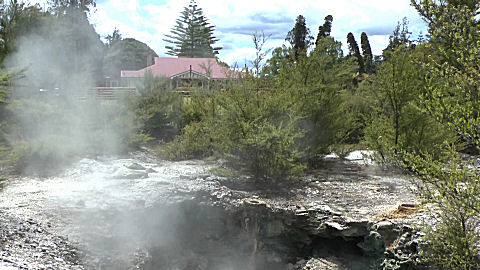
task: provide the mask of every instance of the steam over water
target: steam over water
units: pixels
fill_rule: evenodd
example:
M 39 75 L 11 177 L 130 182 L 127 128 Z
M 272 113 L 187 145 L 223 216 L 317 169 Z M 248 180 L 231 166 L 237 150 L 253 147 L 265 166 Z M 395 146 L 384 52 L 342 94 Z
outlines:
M 140 260 L 145 260 L 149 255 L 149 249 L 161 249 L 168 246 L 168 251 L 178 255 L 185 251 L 179 246 L 182 235 L 189 232 L 179 232 L 178 227 L 201 226 L 201 224 L 182 224 L 186 209 L 179 208 L 178 203 L 192 199 L 195 193 L 189 194 L 209 185 L 201 184 L 195 178 L 204 175 L 208 168 L 202 162 L 176 163 L 164 162 L 160 165 L 148 158 L 142 157 L 136 159 L 114 159 L 108 158 L 100 160 L 82 159 L 61 176 L 48 178 L 22 178 L 9 185 L 3 192 L 0 207 L 9 211 L 14 210 L 16 214 L 51 224 L 53 230 L 84 247 L 87 252 L 86 265 L 96 264 L 108 269 L 129 269 Z

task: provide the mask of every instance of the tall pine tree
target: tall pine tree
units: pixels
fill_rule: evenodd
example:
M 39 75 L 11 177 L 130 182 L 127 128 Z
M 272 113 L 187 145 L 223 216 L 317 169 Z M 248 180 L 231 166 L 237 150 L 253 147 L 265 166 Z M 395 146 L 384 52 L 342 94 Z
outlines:
M 355 56 L 357 59 L 359 67 L 359 73 L 361 74 L 365 72 L 364 62 L 357 43 L 355 39 L 353 34 L 350 31 L 347 36 L 347 41 L 349 49 L 349 55 L 351 56 Z
M 325 37 L 330 36 L 331 31 L 332 27 L 333 17 L 332 15 L 327 15 L 324 20 L 325 20 L 324 24 L 321 26 L 319 26 L 319 31 L 317 36 L 316 45 L 318 45 L 320 39 Z
M 165 35 L 166 39 L 162 39 L 172 45 L 166 46 L 167 54 L 172 56 L 200 58 L 203 57 L 214 57 L 222 47 L 212 47 L 219 40 L 213 36 L 214 26 L 210 25 L 207 19 L 203 14 L 203 10 L 196 5 L 195 0 L 191 0 L 189 6 L 185 7 L 179 18 L 176 20 L 176 24 L 172 29 L 170 35 Z
M 306 21 L 305 16 L 299 15 L 296 20 L 294 28 L 288 32 L 285 40 L 289 42 L 293 48 L 294 54 L 295 59 L 297 60 L 300 54 L 305 55 L 308 48 L 311 45 L 313 37 L 310 36 L 310 30 L 306 25 Z
M 362 32 L 361 37 L 361 44 L 363 59 L 365 67 L 365 72 L 370 74 L 374 72 L 375 72 L 375 67 L 373 61 L 373 55 L 367 34 L 364 32 Z

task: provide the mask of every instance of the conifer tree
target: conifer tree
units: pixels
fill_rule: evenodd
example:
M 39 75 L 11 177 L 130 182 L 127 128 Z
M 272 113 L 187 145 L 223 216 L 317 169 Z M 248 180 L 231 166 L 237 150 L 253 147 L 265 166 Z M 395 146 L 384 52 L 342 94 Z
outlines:
M 393 51 L 393 50 L 401 45 L 405 45 L 405 47 L 408 47 L 411 43 L 410 38 L 411 32 L 409 32 L 408 27 L 408 21 L 406 17 L 404 17 L 401 23 L 399 22 L 398 21 L 397 25 L 392 34 L 389 38 L 389 44 L 385 50 L 383 51 Z M 384 55 L 385 57 L 385 52 Z
M 361 74 L 365 72 L 364 62 L 362 57 L 357 43 L 355 39 L 353 34 L 350 31 L 347 36 L 347 41 L 349 49 L 349 55 L 351 56 L 355 56 L 357 59 L 359 67 L 359 73 Z
M 316 45 L 318 45 L 320 39 L 324 37 L 330 36 L 332 25 L 333 20 L 333 16 L 331 15 L 327 15 L 324 20 L 325 20 L 324 24 L 321 26 L 319 26 L 319 32 L 317 36 Z
M 197 58 L 206 57 L 214 57 L 222 47 L 212 47 L 219 40 L 213 36 L 214 26 L 209 24 L 208 20 L 203 14 L 203 10 L 197 6 L 195 0 L 191 0 L 189 6 L 185 7 L 179 18 L 176 20 L 176 24 L 172 29 L 170 35 L 165 35 L 166 39 L 162 39 L 171 45 L 165 47 L 168 55 L 183 57 L 193 57 Z
M 361 37 L 361 43 L 363 59 L 365 67 L 365 72 L 371 74 L 369 73 L 373 73 L 375 69 L 373 61 L 373 55 L 367 34 L 364 32 L 362 32 Z
M 306 21 L 305 16 L 299 15 L 296 20 L 294 28 L 288 32 L 285 40 L 290 43 L 294 51 L 294 56 L 297 61 L 300 54 L 305 55 L 308 48 L 311 45 L 313 37 L 310 36 L 310 30 L 306 25 Z

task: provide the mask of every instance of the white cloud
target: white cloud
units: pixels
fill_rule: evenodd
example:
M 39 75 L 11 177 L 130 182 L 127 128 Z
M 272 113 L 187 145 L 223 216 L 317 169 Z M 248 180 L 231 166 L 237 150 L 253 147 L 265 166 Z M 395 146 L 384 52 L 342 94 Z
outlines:
M 389 40 L 389 35 L 377 35 L 375 36 L 371 36 L 369 37 L 369 41 L 371 45 L 373 54 L 376 55 L 381 55 L 383 50 L 384 49 L 388 46 Z

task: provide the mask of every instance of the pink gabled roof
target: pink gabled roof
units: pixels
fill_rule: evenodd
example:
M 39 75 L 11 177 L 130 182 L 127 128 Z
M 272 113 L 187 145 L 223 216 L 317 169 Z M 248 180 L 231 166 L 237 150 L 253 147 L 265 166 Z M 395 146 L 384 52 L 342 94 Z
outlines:
M 155 64 L 152 65 L 140 70 L 135 71 L 121 70 L 121 77 L 143 77 L 146 71 L 152 71 L 154 76 L 171 78 L 170 77 L 189 71 L 191 66 L 191 70 L 208 76 L 206 70 L 210 70 L 210 77 L 215 79 L 228 78 L 231 76 L 232 70 L 223 66 L 219 65 L 215 58 L 187 58 L 179 57 L 181 58 L 167 57 L 155 57 Z

